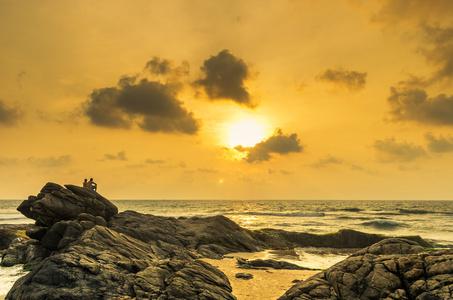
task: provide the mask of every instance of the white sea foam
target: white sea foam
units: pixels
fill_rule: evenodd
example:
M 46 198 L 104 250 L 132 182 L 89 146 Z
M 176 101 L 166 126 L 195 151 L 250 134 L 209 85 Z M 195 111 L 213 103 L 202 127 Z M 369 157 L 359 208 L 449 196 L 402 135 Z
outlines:
M 24 271 L 23 270 L 23 265 L 16 265 L 12 267 L 0 267 L 0 295 L 4 295 L 8 293 L 8 292 L 11 288 L 16 280 L 23 276 L 28 272 Z
M 300 263 L 297 264 L 307 268 L 320 269 L 325 269 L 347 258 L 351 254 L 349 253 L 330 252 L 329 250 L 321 251 L 312 251 L 317 248 L 297 248 L 293 251 L 298 255 Z

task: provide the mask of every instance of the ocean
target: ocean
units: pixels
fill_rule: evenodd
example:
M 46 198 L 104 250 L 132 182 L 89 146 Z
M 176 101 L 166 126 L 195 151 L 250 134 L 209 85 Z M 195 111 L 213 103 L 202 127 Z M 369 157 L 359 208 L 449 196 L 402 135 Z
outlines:
M 178 200 L 111 200 L 121 211 L 132 210 L 142 213 L 164 216 L 181 217 L 224 215 L 243 227 L 252 230 L 266 228 L 282 229 L 287 231 L 306 232 L 317 234 L 334 233 L 341 229 L 351 229 L 363 232 L 393 236 L 418 235 L 425 239 L 447 247 L 453 247 L 453 201 L 385 201 L 355 200 L 351 201 L 337 200 Z M 298 248 L 291 254 L 280 254 L 274 251 L 267 252 L 269 258 L 286 260 L 307 267 L 324 269 L 347 257 L 350 253 L 346 250 L 303 248 Z M 34 221 L 24 217 L 16 209 L 22 201 L 16 200 L 0 200 L 0 224 L 12 224 L 33 223 Z M 6 294 L 16 279 L 24 274 L 20 266 L 11 268 L 0 268 L 0 295 Z

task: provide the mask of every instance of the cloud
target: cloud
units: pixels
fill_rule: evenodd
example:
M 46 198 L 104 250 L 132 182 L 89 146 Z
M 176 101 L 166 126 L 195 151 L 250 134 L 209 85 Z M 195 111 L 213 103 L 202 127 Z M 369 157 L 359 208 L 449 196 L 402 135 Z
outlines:
M 109 154 L 105 154 L 105 158 L 109 160 L 117 160 L 126 161 L 128 160 L 126 156 L 125 151 L 120 151 L 115 155 Z
M 406 141 L 398 142 L 393 138 L 387 138 L 384 140 L 376 140 L 373 146 L 377 152 L 377 155 L 380 162 L 410 162 L 415 160 L 426 155 L 426 153 L 423 147 L 410 144 Z
M 436 0 L 435 5 L 432 2 L 423 0 L 383 0 L 378 3 L 380 4 L 377 12 L 372 14 L 371 19 L 374 22 L 392 25 L 402 22 L 408 22 L 417 24 L 427 22 L 437 22 L 438 20 L 447 18 L 451 16 L 451 11 L 453 11 L 453 2 L 450 0 Z
M 0 102 L 0 125 L 8 126 L 12 126 L 16 124 L 23 116 L 23 112 L 18 108 L 14 108 L 8 107 L 1 99 Z
M 59 167 L 67 165 L 72 161 L 72 157 L 69 155 L 61 155 L 63 156 L 55 157 L 51 156 L 46 158 L 40 158 L 30 157 L 28 158 L 28 162 L 39 167 Z
M 213 101 L 218 100 L 230 100 L 250 108 L 256 107 L 256 104 L 252 103 L 251 98 L 243 83 L 250 77 L 248 67 L 242 59 L 236 57 L 227 50 L 224 50 L 204 61 L 204 65 L 201 68 L 204 74 L 204 78 L 194 82 L 194 85 L 203 87 L 209 99 Z
M 272 158 L 272 154 L 278 154 L 283 155 L 287 154 L 291 152 L 302 152 L 304 147 L 300 144 L 300 140 L 297 138 L 297 134 L 285 135 L 283 134 L 281 129 L 276 129 L 273 136 L 266 139 L 252 147 L 236 146 L 234 149 L 245 154 L 244 160 L 249 163 L 256 162 L 268 161 Z
M 319 161 L 309 166 L 311 166 L 317 168 L 325 167 L 326 165 L 333 164 L 343 164 L 343 162 L 341 159 L 328 155 L 327 157 L 323 159 L 319 159 Z
M 201 126 L 199 120 L 194 118 L 194 114 L 188 111 L 183 107 L 183 103 L 177 99 L 181 87 L 180 83 L 172 81 L 168 76 L 168 82 L 153 81 L 146 78 L 139 78 L 143 75 L 130 76 L 124 76 L 120 79 L 116 87 L 101 88 L 93 91 L 89 98 L 83 105 L 83 113 L 88 116 L 92 124 L 105 127 L 129 129 L 135 124 L 145 131 L 154 132 L 196 134 Z M 168 71 L 168 63 L 155 58 L 146 65 L 145 69 L 151 69 L 160 74 L 175 73 L 180 71 Z
M 188 61 L 183 61 L 181 66 L 177 67 L 174 67 L 173 62 L 169 60 L 156 57 L 155 56 L 152 60 L 148 61 L 144 69 L 148 71 L 152 74 L 159 75 L 170 75 L 177 79 L 184 76 L 188 76 L 190 68 Z
M 425 56 L 426 61 L 437 69 L 429 78 L 425 78 L 419 83 L 423 86 L 429 85 L 446 78 L 450 80 L 453 76 L 453 32 L 451 14 L 453 10 L 453 1 L 449 0 L 437 0 L 434 5 L 428 1 L 420 0 L 386 0 L 380 2 L 377 11 L 371 13 L 371 21 L 394 29 L 397 24 L 405 24 L 411 33 L 405 33 L 405 40 L 409 35 L 419 37 L 421 43 L 419 49 L 421 53 Z
M 18 159 L 16 158 L 1 158 L 0 156 L 0 166 L 14 165 L 19 163 Z
M 205 173 L 209 173 L 213 174 L 218 173 L 218 171 L 212 168 L 198 168 L 197 170 L 200 172 Z
M 424 24 L 422 26 L 425 37 L 422 52 L 428 62 L 435 66 L 437 70 L 429 81 L 433 82 L 447 78 L 450 79 L 453 77 L 453 28 L 449 27 L 442 28 L 438 25 L 432 26 Z M 432 47 L 427 47 L 428 44 Z
M 428 98 L 427 93 L 421 89 L 396 88 L 391 86 L 391 94 L 388 99 L 388 102 L 391 108 L 390 113 L 392 116 L 392 120 L 398 121 L 409 120 L 436 125 L 444 125 L 453 126 L 453 96 L 446 96 L 445 94 L 441 94 L 433 98 Z
M 453 138 L 451 137 L 446 138 L 441 135 L 437 138 L 433 135 L 431 133 L 427 133 L 426 132 L 425 137 L 427 139 L 428 143 L 427 147 L 429 151 L 437 153 L 453 152 Z
M 366 83 L 366 78 L 367 74 L 366 72 L 362 73 L 354 71 L 349 71 L 342 68 L 335 68 L 333 69 L 328 69 L 318 74 L 316 78 L 322 81 L 336 84 L 336 85 L 344 87 L 352 91 L 356 91 L 364 88 Z
M 144 162 L 150 164 L 163 164 L 166 162 L 163 160 L 158 160 L 148 159 Z

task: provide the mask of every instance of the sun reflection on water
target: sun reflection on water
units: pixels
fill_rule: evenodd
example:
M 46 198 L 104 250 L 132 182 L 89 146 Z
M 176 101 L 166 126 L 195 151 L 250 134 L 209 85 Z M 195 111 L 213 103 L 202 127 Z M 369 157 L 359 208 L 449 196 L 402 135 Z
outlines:
M 243 215 L 232 215 L 228 217 L 240 226 L 247 229 L 256 229 L 256 227 L 260 224 L 259 219 L 257 216 Z

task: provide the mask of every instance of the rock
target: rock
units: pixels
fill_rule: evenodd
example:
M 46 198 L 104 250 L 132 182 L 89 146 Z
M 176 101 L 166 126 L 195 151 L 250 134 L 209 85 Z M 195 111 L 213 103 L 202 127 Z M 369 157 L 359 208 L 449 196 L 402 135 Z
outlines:
M 21 213 L 30 218 L 36 220 L 36 225 L 49 227 L 60 221 L 67 220 L 75 220 L 80 214 L 85 213 L 102 217 L 105 221 L 109 220 L 112 216 L 118 213 L 117 207 L 108 200 L 96 192 L 85 188 L 72 185 L 67 185 L 63 187 L 57 184 L 48 182 L 42 189 L 40 193 L 36 196 L 30 196 L 28 200 L 24 200 L 18 208 Z
M 82 225 L 75 221 L 61 221 L 54 224 L 47 232 L 41 240 L 41 245 L 47 249 L 52 250 L 62 249 L 62 248 L 66 247 L 68 243 L 77 239 L 82 233 L 85 229 Z M 64 242 L 60 243 L 61 239 L 65 239 Z M 89 222 L 87 221 L 80 221 L 83 222 Z M 89 228 L 95 227 L 94 225 Z
M 278 300 L 301 299 L 406 299 L 424 300 L 429 299 L 453 299 L 453 249 L 441 251 L 431 251 L 425 252 L 421 246 L 410 240 L 391 238 L 379 242 L 356 253 L 345 260 L 310 278 L 303 282 L 297 283 Z
M 0 224 L 0 250 L 3 250 L 8 248 L 12 242 L 12 241 L 18 237 L 26 237 L 25 235 L 27 231 L 39 230 L 37 229 L 41 228 L 31 224 Z
M 226 276 L 216 268 L 209 264 L 200 260 L 188 259 L 186 255 L 180 255 L 176 253 L 172 258 L 164 257 L 154 251 L 152 246 L 132 237 L 101 226 L 97 226 L 85 232 L 75 241 L 62 250 L 47 258 L 35 269 L 17 281 L 7 295 L 6 299 L 131 299 L 236 299 L 232 294 L 231 286 Z
M 9 267 L 18 264 L 28 264 L 29 266 L 37 264 L 48 255 L 47 251 L 43 248 L 37 240 L 26 240 L 22 238 L 16 238 L 11 244 L 7 251 L 3 255 L 1 263 L 1 266 L 5 267 Z
M 290 232 L 282 230 L 272 229 L 263 229 L 252 232 L 254 237 L 275 249 L 284 249 L 300 247 L 316 247 L 339 248 L 353 248 L 360 249 L 369 246 L 387 238 L 387 237 L 381 235 L 365 233 L 353 230 L 348 230 L 344 229 L 332 234 L 325 234 L 319 235 L 302 232 Z M 404 237 L 404 238 L 412 240 L 425 247 L 431 247 L 432 245 L 418 236 Z
M 239 273 L 235 274 L 235 276 L 236 278 L 240 278 L 246 280 L 252 279 L 253 278 L 253 274 L 247 273 Z
M 263 259 L 248 260 L 240 258 L 237 259 L 238 267 L 238 268 L 247 269 L 256 269 L 271 268 L 275 269 L 298 270 L 306 270 L 309 268 L 302 267 L 292 263 L 284 261 L 278 261 L 270 259 L 263 260 Z
M 108 227 L 118 232 L 126 234 L 137 239 L 155 246 L 161 243 L 195 251 L 200 255 L 210 258 L 216 258 L 220 259 L 222 255 L 233 252 L 248 252 L 259 251 L 265 245 L 251 237 L 251 232 L 242 228 L 228 218 L 221 216 L 203 218 L 193 217 L 195 218 L 179 219 L 143 214 L 131 211 L 125 211 L 114 216 L 108 223 Z

